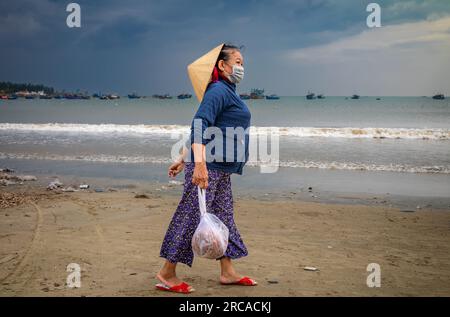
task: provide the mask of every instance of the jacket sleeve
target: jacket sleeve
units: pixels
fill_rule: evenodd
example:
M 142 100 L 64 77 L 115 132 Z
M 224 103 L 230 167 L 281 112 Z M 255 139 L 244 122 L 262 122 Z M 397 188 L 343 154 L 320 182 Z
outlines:
M 209 127 L 213 126 L 215 122 L 217 117 L 223 110 L 225 106 L 225 97 L 222 91 L 219 86 L 214 86 L 207 90 L 201 103 L 193 119 L 191 126 L 191 144 L 196 143 L 200 143 L 205 144 L 210 140 L 204 138 L 204 131 Z

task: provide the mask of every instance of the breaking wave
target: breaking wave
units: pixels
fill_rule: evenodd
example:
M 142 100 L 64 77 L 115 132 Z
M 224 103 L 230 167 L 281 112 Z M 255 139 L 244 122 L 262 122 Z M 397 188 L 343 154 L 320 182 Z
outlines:
M 336 138 L 403 139 L 440 140 L 450 140 L 450 129 L 442 128 L 411 128 L 351 127 L 251 127 L 250 133 L 254 135 L 263 135 L 276 134 L 280 136 L 295 137 L 313 137 Z M 18 123 L 0 123 L 0 131 L 16 131 L 77 133 L 86 133 L 95 134 L 110 133 L 128 135 L 161 135 L 184 134 L 189 133 L 189 126 L 183 125 L 153 125 L 137 124 L 133 125 L 121 124 L 83 124 L 61 123 L 26 124 Z

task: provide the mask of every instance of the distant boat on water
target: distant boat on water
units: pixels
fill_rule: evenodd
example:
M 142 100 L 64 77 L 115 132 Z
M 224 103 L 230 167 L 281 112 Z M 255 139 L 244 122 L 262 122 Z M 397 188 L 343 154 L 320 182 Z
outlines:
M 10 95 L 9 94 L 7 99 L 10 100 L 14 100 L 18 98 L 18 96 L 14 94 Z
M 172 99 L 173 97 L 168 94 L 161 95 L 155 94 L 151 97 L 161 99 Z
M 349 99 L 360 99 L 360 96 L 356 94 L 352 95 L 353 96 Z
M 54 98 L 50 95 L 41 95 L 40 94 L 39 99 L 46 99 L 46 100 Z
M 91 98 L 88 94 L 76 93 L 64 93 L 62 97 L 58 96 L 57 98 L 55 95 L 55 99 L 61 99 L 63 98 L 69 100 L 86 100 Z
M 246 93 L 242 94 L 239 95 L 242 100 L 247 100 L 251 99 L 250 95 Z
M 325 96 L 323 94 L 319 94 L 318 96 L 317 94 L 317 99 L 325 99 Z
M 193 96 L 191 94 L 183 93 L 185 94 L 181 94 L 176 97 L 179 99 L 189 99 Z
M 309 100 L 311 100 L 316 99 L 316 98 L 315 94 L 309 91 L 308 92 L 307 96 L 306 94 L 306 99 Z
M 266 95 L 266 99 L 269 100 L 277 100 L 281 98 L 279 96 L 275 94 L 270 94 L 272 95 Z
M 120 99 L 120 96 L 115 94 L 111 94 L 107 96 L 108 99 L 113 100 Z
M 446 97 L 442 94 L 437 94 L 432 97 L 432 98 L 436 100 L 444 100 L 445 98 Z
M 250 99 L 263 99 L 265 98 L 264 93 L 264 89 L 262 89 L 254 88 L 253 90 L 252 88 L 250 95 Z
M 29 95 L 25 96 L 25 98 L 26 99 L 30 100 L 35 99 L 35 96 L 33 95 Z
M 120 96 L 114 94 L 110 94 L 108 95 L 99 95 L 98 99 L 99 98 L 101 100 L 113 100 L 120 99 Z
M 128 98 L 131 99 L 139 99 L 142 97 L 138 95 L 135 93 L 131 93 L 133 94 L 128 94 Z
M 79 99 L 77 95 L 73 94 L 65 94 L 64 97 L 65 99 L 70 100 Z

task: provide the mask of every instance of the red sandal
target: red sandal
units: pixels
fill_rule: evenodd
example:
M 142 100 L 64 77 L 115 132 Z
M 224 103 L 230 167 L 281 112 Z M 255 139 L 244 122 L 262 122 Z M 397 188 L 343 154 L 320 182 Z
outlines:
M 171 287 L 163 283 L 157 284 L 155 285 L 157 289 L 164 291 L 166 291 L 178 293 L 182 293 L 186 294 L 190 293 L 194 291 L 193 289 L 189 289 L 190 287 L 190 285 L 184 282 L 183 282 L 179 284 Z
M 237 281 L 229 283 L 225 283 L 221 282 L 222 285 L 233 285 L 250 286 L 256 286 L 257 284 L 257 282 L 250 278 L 246 276 Z

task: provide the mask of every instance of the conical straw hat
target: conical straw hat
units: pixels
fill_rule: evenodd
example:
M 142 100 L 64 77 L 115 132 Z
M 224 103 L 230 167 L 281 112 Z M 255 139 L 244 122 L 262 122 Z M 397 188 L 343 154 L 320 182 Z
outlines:
M 210 81 L 213 70 L 216 62 L 224 43 L 223 43 L 213 49 L 190 64 L 187 68 L 189 77 L 191 81 L 193 88 L 198 100 L 201 102 L 205 93 L 207 87 Z

